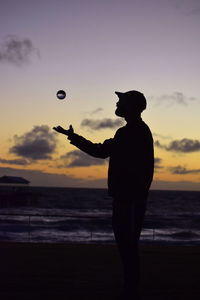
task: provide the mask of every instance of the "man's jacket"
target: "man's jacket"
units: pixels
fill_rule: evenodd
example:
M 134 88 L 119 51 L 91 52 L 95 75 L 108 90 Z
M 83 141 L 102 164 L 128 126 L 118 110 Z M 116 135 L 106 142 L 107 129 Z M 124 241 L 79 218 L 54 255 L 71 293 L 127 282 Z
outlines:
M 140 118 L 130 124 L 126 124 L 125 126 L 118 129 L 113 138 L 107 139 L 102 143 L 94 143 L 74 133 L 68 137 L 72 144 L 79 148 L 81 150 L 92 156 L 99 158 L 105 158 L 109 157 L 108 182 L 108 186 L 109 194 L 114 197 L 125 197 L 129 196 L 131 197 L 135 194 L 147 194 L 153 178 L 154 160 L 153 140 L 151 132 L 148 126 Z

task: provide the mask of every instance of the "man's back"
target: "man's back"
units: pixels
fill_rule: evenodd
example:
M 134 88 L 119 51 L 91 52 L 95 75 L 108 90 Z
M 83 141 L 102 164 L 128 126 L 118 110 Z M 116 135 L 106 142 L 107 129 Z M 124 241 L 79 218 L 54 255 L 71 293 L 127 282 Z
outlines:
M 147 192 L 149 188 L 152 181 L 153 175 L 154 161 L 153 140 L 151 132 L 148 126 L 140 119 L 134 122 L 123 127 L 118 130 L 115 135 L 113 140 L 111 153 L 110 158 L 108 176 L 108 183 L 109 191 L 110 195 L 114 196 L 127 195 L 131 195 L 137 192 Z

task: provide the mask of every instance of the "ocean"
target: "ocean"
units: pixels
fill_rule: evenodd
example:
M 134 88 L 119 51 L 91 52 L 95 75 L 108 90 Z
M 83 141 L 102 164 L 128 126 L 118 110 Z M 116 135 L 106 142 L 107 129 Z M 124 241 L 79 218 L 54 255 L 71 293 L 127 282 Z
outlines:
M 108 196 L 106 189 L 76 188 L 61 188 L 20 186 L 16 187 L 6 186 L 0 186 L 0 241 L 21 242 L 29 242 L 36 243 L 40 242 L 53 243 L 114 243 L 114 238 L 111 225 L 112 205 L 112 198 Z M 149 193 L 147 209 L 143 228 L 140 241 L 142 243 L 173 244 L 180 244 L 189 245 L 200 244 L 200 192 L 194 191 L 175 191 L 151 190 Z

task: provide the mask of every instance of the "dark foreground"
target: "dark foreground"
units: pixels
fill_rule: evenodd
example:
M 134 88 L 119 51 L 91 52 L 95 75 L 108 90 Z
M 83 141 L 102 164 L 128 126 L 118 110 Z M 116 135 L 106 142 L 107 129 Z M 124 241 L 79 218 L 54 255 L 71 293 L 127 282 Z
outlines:
M 116 247 L 112 245 L 104 245 L 38 244 L 10 243 L 0 243 L 0 300 L 12 299 L 29 300 L 35 299 L 76 300 L 80 299 L 95 300 L 115 300 L 122 286 L 121 267 Z M 141 267 L 142 277 L 141 288 L 142 286 L 142 295 L 144 300 L 195 300 L 200 299 L 200 247 L 166 246 L 141 246 L 141 255 L 142 263 Z

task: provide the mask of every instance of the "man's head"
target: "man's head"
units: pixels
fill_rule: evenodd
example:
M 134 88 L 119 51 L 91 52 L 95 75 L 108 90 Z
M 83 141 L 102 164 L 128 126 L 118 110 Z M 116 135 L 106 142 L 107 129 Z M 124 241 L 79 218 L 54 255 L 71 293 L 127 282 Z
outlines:
M 116 111 L 115 112 L 116 115 L 122 117 L 129 117 L 133 116 L 133 118 L 136 116 L 140 116 L 141 112 L 146 109 L 146 99 L 143 94 L 138 91 L 133 90 L 123 93 L 119 92 L 115 92 L 119 98 L 119 100 L 116 105 L 117 107 Z

